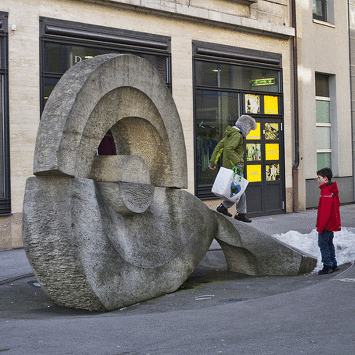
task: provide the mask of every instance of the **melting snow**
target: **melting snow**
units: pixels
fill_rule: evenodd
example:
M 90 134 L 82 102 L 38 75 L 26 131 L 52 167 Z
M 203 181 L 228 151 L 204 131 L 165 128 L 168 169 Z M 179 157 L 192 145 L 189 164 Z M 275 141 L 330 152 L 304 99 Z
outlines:
M 322 269 L 321 256 L 318 244 L 318 232 L 314 229 L 310 234 L 302 234 L 296 231 L 290 231 L 286 233 L 272 235 L 276 238 L 284 242 L 317 258 L 317 265 L 313 272 L 315 272 Z M 351 262 L 355 263 L 355 228 L 350 228 L 342 227 L 342 230 L 338 232 L 334 232 L 334 237 L 333 242 L 335 247 L 336 257 L 338 264 L 339 265 Z

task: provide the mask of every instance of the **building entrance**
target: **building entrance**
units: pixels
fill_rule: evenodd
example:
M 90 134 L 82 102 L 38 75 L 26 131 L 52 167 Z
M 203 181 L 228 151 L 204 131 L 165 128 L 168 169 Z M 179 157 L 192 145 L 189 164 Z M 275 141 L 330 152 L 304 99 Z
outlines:
M 285 212 L 284 195 L 284 156 L 283 133 L 283 106 L 281 60 L 281 56 L 269 53 L 229 48 L 225 58 L 221 49 L 200 42 L 195 44 L 195 86 L 195 182 L 195 194 L 202 199 L 211 199 L 216 198 L 211 192 L 211 188 L 217 173 L 218 169 L 213 171 L 208 168 L 209 160 L 216 145 L 223 136 L 227 125 L 233 126 L 240 115 L 249 114 L 257 120 L 257 128 L 251 132 L 245 140 L 245 175 L 250 182 L 247 191 L 248 215 L 255 216 Z

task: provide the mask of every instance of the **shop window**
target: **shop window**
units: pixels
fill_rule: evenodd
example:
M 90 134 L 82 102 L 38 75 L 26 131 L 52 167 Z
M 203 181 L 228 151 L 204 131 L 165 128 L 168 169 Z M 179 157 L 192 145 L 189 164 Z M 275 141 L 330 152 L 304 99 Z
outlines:
M 41 87 L 41 109 L 43 110 L 45 104 L 54 87 L 64 73 L 77 63 L 95 56 L 110 53 L 131 53 L 144 58 L 152 64 L 157 69 L 169 88 L 171 88 L 170 59 L 170 39 L 169 37 L 104 27 L 45 18 L 40 18 L 41 30 L 41 38 L 42 42 L 41 49 L 41 70 L 42 74 Z
M 0 122 L 1 126 L 0 135 L 0 215 L 6 215 L 11 213 L 10 189 L 9 160 L 9 145 L 8 100 L 8 81 L 7 58 L 7 14 L 0 11 Z
M 207 186 L 207 193 L 210 194 L 210 187 L 215 178 L 217 171 L 209 169 L 209 161 L 214 149 L 224 133 L 228 125 L 232 124 L 237 120 L 239 112 L 239 97 L 238 93 L 219 92 L 214 90 L 196 90 L 196 121 L 197 125 L 196 148 L 196 182 L 203 196 L 203 188 Z
M 252 91 L 279 92 L 279 80 L 280 72 L 275 70 L 258 68 L 252 68 L 244 66 L 236 65 L 196 61 L 196 85 L 216 87 L 230 89 L 236 89 Z
M 316 74 L 315 78 L 316 88 L 316 120 L 317 164 L 317 170 L 320 170 L 322 168 L 327 167 L 331 168 L 331 157 L 332 153 L 331 144 L 331 133 L 332 128 L 331 117 L 331 109 L 330 111 L 331 103 L 329 85 L 329 76 L 321 74 Z

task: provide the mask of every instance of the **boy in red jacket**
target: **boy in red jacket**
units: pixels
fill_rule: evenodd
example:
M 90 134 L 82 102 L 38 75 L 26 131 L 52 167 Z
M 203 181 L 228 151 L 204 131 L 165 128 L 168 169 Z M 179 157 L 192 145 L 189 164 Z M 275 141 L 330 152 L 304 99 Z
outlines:
M 334 231 L 341 231 L 340 207 L 339 192 L 336 182 L 331 182 L 332 176 L 332 171 L 328 168 L 324 168 L 318 171 L 317 170 L 318 181 L 320 185 L 321 192 L 318 209 L 317 217 L 318 245 L 320 249 L 322 258 L 323 269 L 318 272 L 319 275 L 332 273 L 333 272 L 339 270 L 335 256 L 335 250 L 333 242 Z

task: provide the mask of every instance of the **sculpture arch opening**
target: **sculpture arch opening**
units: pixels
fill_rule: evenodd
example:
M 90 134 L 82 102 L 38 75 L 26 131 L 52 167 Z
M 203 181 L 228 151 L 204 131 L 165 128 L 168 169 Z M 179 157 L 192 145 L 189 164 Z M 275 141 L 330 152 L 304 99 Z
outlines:
M 186 151 L 181 122 L 175 104 L 167 87 L 153 66 L 143 59 L 132 55 L 123 55 L 110 54 L 95 57 L 89 61 L 80 62 L 66 72 L 53 91 L 44 109 L 37 136 L 34 167 L 34 174 L 38 176 L 52 176 L 89 177 L 97 148 L 107 131 L 111 128 L 116 143 L 117 155 L 121 151 L 134 150 L 135 154 L 146 160 L 152 175 L 152 181 L 160 186 L 187 188 L 187 170 Z M 133 122 L 143 129 L 139 132 L 134 132 Z M 141 143 L 134 147 L 129 142 L 139 143 L 150 140 L 150 145 Z M 122 132 L 128 133 L 130 137 L 121 137 Z M 156 172 L 160 172 L 158 179 Z M 123 146 L 120 141 L 126 142 Z

